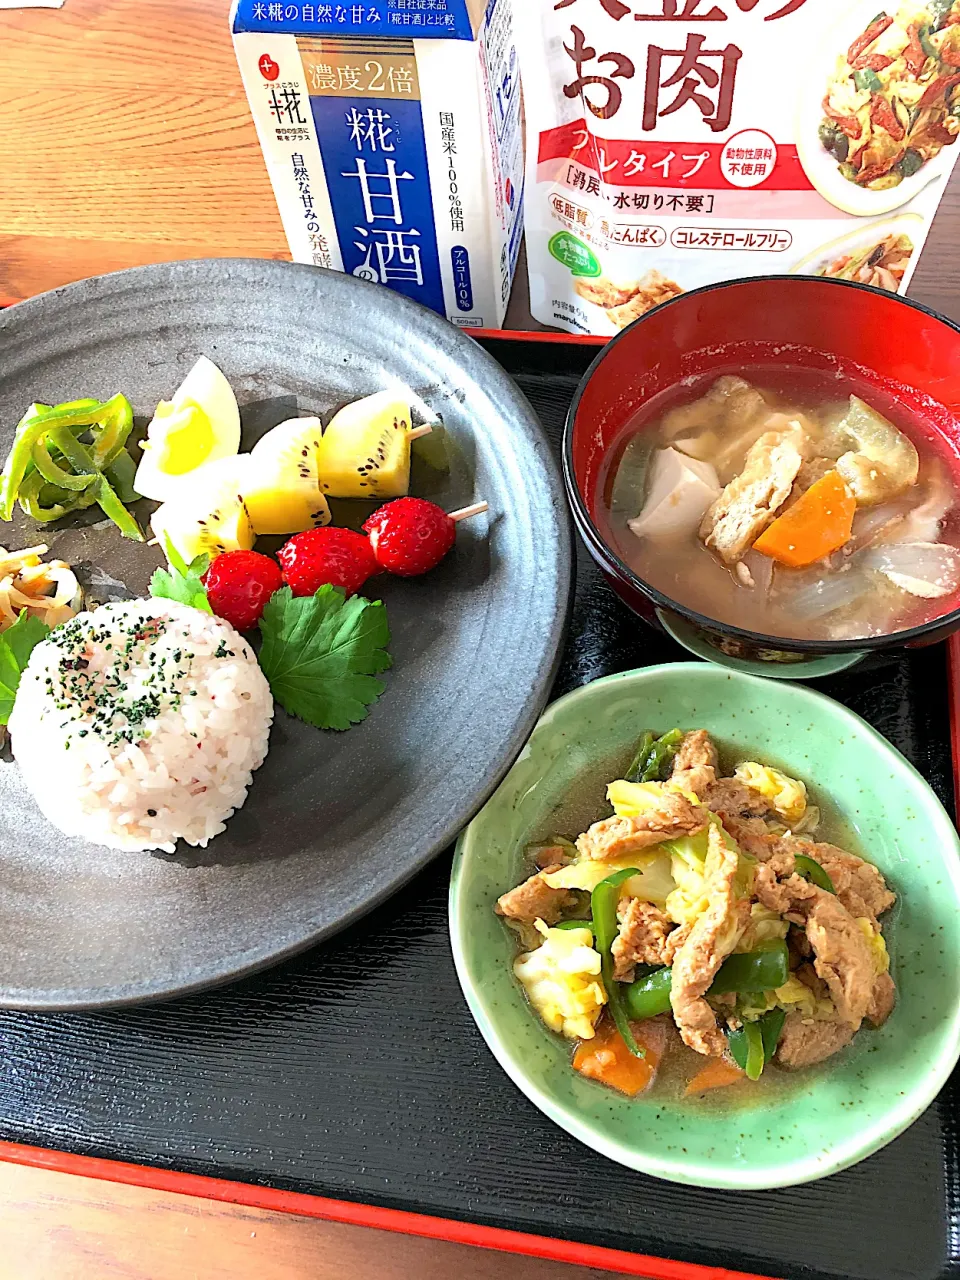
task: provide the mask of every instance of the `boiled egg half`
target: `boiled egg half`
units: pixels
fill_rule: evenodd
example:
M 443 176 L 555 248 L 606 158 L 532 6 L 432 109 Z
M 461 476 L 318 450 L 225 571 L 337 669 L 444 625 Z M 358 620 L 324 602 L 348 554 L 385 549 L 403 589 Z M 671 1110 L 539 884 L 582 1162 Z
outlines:
M 134 481 L 134 489 L 142 496 L 164 502 L 175 498 L 184 478 L 209 462 L 236 455 L 240 445 L 240 415 L 236 398 L 224 373 L 207 357 L 201 355 L 171 399 L 159 403 L 142 445 L 143 452 Z

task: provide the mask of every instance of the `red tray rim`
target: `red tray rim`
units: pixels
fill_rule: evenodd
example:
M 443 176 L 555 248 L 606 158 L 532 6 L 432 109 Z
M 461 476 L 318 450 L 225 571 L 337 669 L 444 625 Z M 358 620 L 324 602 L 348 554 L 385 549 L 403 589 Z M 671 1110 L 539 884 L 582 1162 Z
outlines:
M 0 1161 L 81 1177 L 334 1222 L 548 1260 L 654 1280 L 772 1280 L 756 1274 L 670 1260 L 602 1247 L 376 1206 L 170 1170 L 0 1141 Z

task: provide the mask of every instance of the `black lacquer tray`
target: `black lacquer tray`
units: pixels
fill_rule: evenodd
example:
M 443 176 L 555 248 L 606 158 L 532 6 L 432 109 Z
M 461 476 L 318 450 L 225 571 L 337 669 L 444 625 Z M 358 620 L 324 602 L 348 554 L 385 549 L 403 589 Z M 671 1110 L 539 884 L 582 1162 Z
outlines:
M 228 988 L 164 1005 L 91 1014 L 0 1013 L 0 1138 L 13 1142 L 518 1231 L 683 1263 L 785 1278 L 920 1280 L 960 1275 L 960 1158 L 957 1075 L 931 1109 L 899 1140 L 856 1168 L 811 1185 L 775 1192 L 742 1194 L 685 1188 L 632 1173 L 592 1153 L 541 1116 L 503 1074 L 476 1031 L 457 984 L 448 943 L 446 900 L 449 858 L 445 856 L 361 924 L 294 961 Z M 952 806 L 953 777 L 945 647 L 889 656 L 818 684 L 880 729 L 926 776 L 946 805 Z M 638 621 L 616 599 L 581 549 L 575 610 L 555 693 L 620 670 L 688 657 Z M 595 348 L 566 342 L 499 339 L 486 343 L 537 408 L 554 448 L 558 450 L 565 410 Z M 645 1275 L 694 1275 L 684 1267 L 646 1266 Z

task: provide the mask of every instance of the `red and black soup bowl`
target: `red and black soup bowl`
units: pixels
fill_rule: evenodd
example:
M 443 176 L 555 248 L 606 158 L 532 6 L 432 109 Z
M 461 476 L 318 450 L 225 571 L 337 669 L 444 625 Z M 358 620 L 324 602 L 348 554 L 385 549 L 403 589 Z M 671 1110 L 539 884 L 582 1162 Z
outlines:
M 897 405 L 918 445 L 927 440 L 945 462 L 960 491 L 960 327 L 920 305 L 870 287 L 819 277 L 777 276 L 737 280 L 683 294 L 641 317 L 603 348 L 583 378 L 568 414 L 564 442 L 564 476 L 578 532 L 618 594 L 643 619 L 694 639 L 696 651 L 772 664 L 802 663 L 832 655 L 841 657 L 897 646 L 933 643 L 960 628 L 960 598 L 947 596 L 921 626 L 863 639 L 839 640 L 795 639 L 763 634 L 716 620 L 665 594 L 637 574 L 618 553 L 606 515 L 604 494 L 627 433 L 652 425 L 666 408 L 706 389 L 713 377 L 735 372 L 761 384 L 774 384 L 784 369 L 801 382 L 807 375 L 813 384 L 838 379 L 861 395 Z

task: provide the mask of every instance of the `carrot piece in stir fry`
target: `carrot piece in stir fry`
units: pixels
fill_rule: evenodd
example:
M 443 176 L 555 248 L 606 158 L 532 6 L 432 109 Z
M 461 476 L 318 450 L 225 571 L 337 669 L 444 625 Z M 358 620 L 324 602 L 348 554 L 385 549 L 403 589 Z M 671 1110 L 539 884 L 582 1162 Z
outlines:
M 690 1096 L 713 1089 L 727 1086 L 745 1078 L 745 1073 L 737 1066 L 722 1059 L 713 1059 L 693 1077 L 686 1087 L 685 1096 Z
M 788 566 L 799 567 L 811 564 L 843 546 L 851 537 L 856 501 L 837 471 L 831 470 L 804 493 L 800 498 L 769 526 L 754 544 L 754 549 Z
M 605 1017 L 598 1026 L 595 1038 L 579 1043 L 573 1058 L 573 1068 L 583 1075 L 612 1087 L 631 1097 L 641 1093 L 653 1083 L 663 1047 L 663 1036 L 657 1033 L 660 1028 L 651 1028 L 652 1034 L 647 1034 L 647 1029 L 634 1024 L 635 1039 L 646 1051 L 642 1059 L 631 1053 L 611 1020 Z

